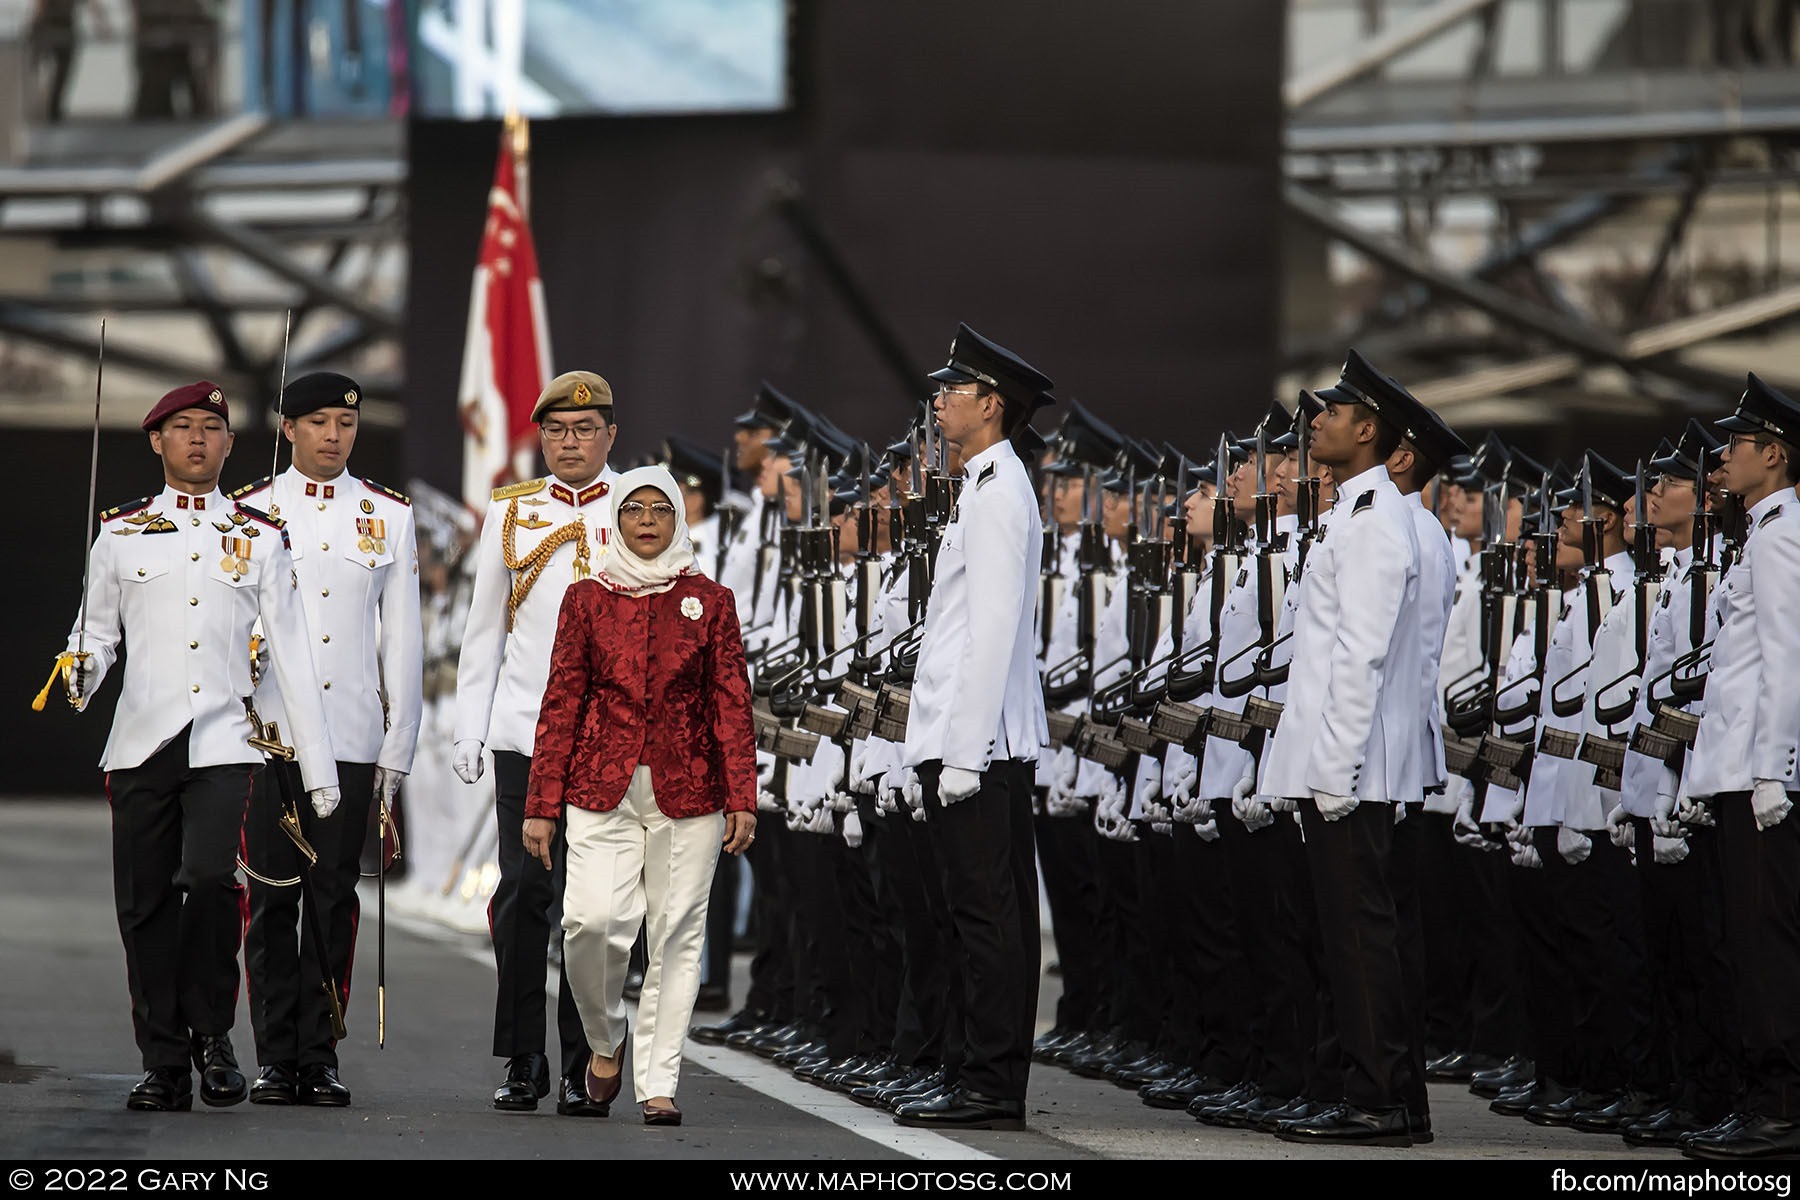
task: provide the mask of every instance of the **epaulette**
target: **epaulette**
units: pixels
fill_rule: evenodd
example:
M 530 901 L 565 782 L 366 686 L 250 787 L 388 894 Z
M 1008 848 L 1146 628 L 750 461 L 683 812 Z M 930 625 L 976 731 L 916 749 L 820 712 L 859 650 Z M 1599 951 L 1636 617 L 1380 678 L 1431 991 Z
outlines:
M 156 493 L 139 498 L 112 508 L 100 514 L 100 520 L 103 522 L 147 508 L 156 498 Z
M 284 548 L 291 550 L 291 544 L 284 520 L 271 516 L 262 510 L 256 509 L 239 502 L 234 502 L 237 509 L 251 519 L 277 530 L 280 534 Z
M 410 506 L 410 500 L 408 496 L 373 480 L 366 478 L 362 478 L 361 482 L 370 489 L 385 495 L 403 505 Z
M 1372 507 L 1375 500 L 1376 494 L 1375 489 L 1370 489 L 1361 494 L 1353 504 L 1352 515 L 1362 512 Z
M 1783 506 L 1777 505 L 1766 513 L 1758 522 L 1758 528 L 1766 526 L 1781 516 L 1783 510 Z
M 263 489 L 271 485 L 273 476 L 267 476 L 244 485 L 227 494 L 227 499 L 235 501 L 242 497 Z
M 235 507 L 251 518 L 276 529 L 285 529 L 285 523 L 283 519 L 271 516 L 265 511 L 235 501 Z
M 546 478 L 539 478 L 517 482 L 493 489 L 491 497 L 495 502 L 521 496 L 532 494 L 543 489 L 547 484 Z
M 977 490 L 995 476 L 996 463 L 990 462 L 984 466 L 978 475 L 976 481 Z

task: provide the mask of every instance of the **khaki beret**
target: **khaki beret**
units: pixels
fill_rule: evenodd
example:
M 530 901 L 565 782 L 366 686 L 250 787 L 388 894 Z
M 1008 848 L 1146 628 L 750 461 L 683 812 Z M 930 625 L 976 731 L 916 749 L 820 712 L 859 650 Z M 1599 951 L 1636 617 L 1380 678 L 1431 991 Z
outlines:
M 541 422 L 546 413 L 553 410 L 575 410 L 595 408 L 610 409 L 613 405 L 612 389 L 606 380 L 597 374 L 586 371 L 570 371 L 557 376 L 543 390 L 532 411 L 531 418 L 533 422 Z

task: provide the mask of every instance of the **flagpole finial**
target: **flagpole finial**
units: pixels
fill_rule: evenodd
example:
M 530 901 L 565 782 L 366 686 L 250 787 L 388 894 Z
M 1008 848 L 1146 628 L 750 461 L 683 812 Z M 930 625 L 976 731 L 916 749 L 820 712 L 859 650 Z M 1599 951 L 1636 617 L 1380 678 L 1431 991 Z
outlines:
M 503 121 L 509 147 L 515 159 L 522 162 L 528 158 L 529 150 L 529 120 L 521 115 L 516 106 L 509 106 Z

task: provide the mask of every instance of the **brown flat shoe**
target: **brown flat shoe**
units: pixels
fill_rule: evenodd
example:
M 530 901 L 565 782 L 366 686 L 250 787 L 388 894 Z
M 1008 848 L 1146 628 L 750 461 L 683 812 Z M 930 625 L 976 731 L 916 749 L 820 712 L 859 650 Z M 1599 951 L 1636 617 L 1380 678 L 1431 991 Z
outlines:
M 617 1068 L 609 1078 L 594 1073 L 592 1055 L 586 1071 L 586 1088 L 590 1102 L 601 1109 L 600 1116 L 609 1115 L 610 1105 L 622 1090 L 624 1039 L 611 1057 Z
M 682 1122 L 682 1111 L 670 1100 L 666 1106 L 651 1104 L 647 1102 L 643 1105 L 643 1118 L 646 1125 L 680 1126 Z

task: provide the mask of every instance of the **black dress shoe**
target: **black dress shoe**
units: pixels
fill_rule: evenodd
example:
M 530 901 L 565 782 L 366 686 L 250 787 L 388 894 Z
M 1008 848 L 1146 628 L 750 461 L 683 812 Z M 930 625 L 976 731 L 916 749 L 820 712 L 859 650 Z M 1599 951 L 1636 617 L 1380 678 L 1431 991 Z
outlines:
M 1489 1110 L 1499 1115 L 1521 1117 L 1535 1104 L 1548 1105 L 1564 1100 L 1572 1094 L 1570 1090 L 1551 1080 L 1540 1083 L 1525 1084 L 1502 1092 L 1490 1103 Z
M 797 1020 L 775 1029 L 770 1030 L 751 1038 L 746 1044 L 749 1049 L 762 1057 L 771 1058 L 782 1051 L 817 1040 L 815 1032 L 807 1025 Z
M 1568 1096 L 1554 1101 L 1539 1100 L 1529 1104 L 1522 1115 L 1527 1122 L 1537 1125 L 1551 1127 L 1569 1127 L 1578 1113 L 1606 1108 L 1620 1098 L 1616 1094 L 1578 1091 Z
M 1242 1091 L 1234 1089 L 1235 1099 L 1204 1107 L 1193 1115 L 1203 1123 L 1222 1128 L 1248 1128 L 1251 1115 L 1261 1111 L 1268 1098 L 1254 1085 Z M 1284 1100 L 1277 1100 L 1273 1103 L 1280 1103 Z
M 1034 1040 L 1031 1053 L 1035 1061 L 1050 1061 L 1049 1056 L 1053 1050 L 1079 1034 L 1078 1030 L 1065 1029 L 1058 1027 L 1040 1035 Z
M 191 1111 L 193 1098 L 191 1073 L 185 1066 L 151 1068 L 129 1092 L 125 1107 L 138 1111 Z
M 1657 1099 L 1645 1093 L 1628 1090 L 1614 1097 L 1611 1103 L 1595 1108 L 1583 1108 L 1576 1112 L 1570 1122 L 1570 1127 L 1582 1132 L 1599 1133 L 1620 1133 L 1627 1124 L 1660 1111 L 1663 1106 Z
M 1068 1066 L 1074 1057 L 1095 1048 L 1107 1040 L 1105 1035 L 1084 1030 L 1077 1033 L 1046 1052 L 1046 1060 L 1053 1065 Z
M 1200 1071 L 1191 1069 L 1187 1073 L 1168 1080 L 1149 1083 L 1139 1089 L 1139 1097 L 1147 1106 L 1184 1111 L 1195 1098 L 1203 1094 L 1222 1092 L 1228 1086 L 1221 1081 Z
M 1713 1125 L 1688 1109 L 1666 1108 L 1638 1119 L 1626 1122 L 1619 1131 L 1626 1144 L 1639 1146 L 1675 1148 L 1681 1135 L 1701 1132 Z
M 915 1064 L 893 1079 L 852 1088 L 849 1093 L 852 1099 L 869 1107 L 883 1107 L 886 1095 L 905 1091 L 933 1074 L 932 1068 Z
M 1692 1135 L 1680 1141 L 1682 1153 L 1691 1158 L 1719 1161 L 1727 1161 L 1800 1155 L 1800 1122 L 1758 1114 L 1723 1130 L 1717 1129 Z
M 1755 1114 L 1741 1111 L 1732 1113 L 1703 1129 L 1682 1134 L 1677 1137 L 1677 1146 L 1684 1149 L 1696 1138 L 1719 1138 L 1734 1132 L 1755 1119 Z
M 1242 1126 L 1264 1133 L 1273 1133 L 1284 1123 L 1305 1120 L 1321 1109 L 1304 1098 L 1282 1098 L 1264 1095 L 1254 1103 L 1245 1107 L 1242 1114 Z
M 959 1089 L 956 1101 L 946 1106 L 915 1111 L 911 1108 L 896 1112 L 895 1123 L 912 1127 L 1023 1131 L 1026 1126 L 1023 1100 L 1005 1100 L 986 1096 L 980 1093 Z
M 1440 1082 L 1469 1083 L 1477 1072 L 1492 1070 L 1504 1065 L 1504 1061 L 1496 1056 L 1467 1052 L 1451 1052 L 1427 1063 L 1425 1073 L 1427 1081 Z
M 1245 1103 L 1260 1094 L 1260 1090 L 1253 1084 L 1246 1081 L 1235 1084 L 1220 1092 L 1201 1093 L 1188 1103 L 1187 1112 L 1198 1119 L 1204 1120 L 1204 1114 L 1210 1109 L 1228 1105 Z
M 1149 1083 L 1171 1078 L 1181 1073 L 1183 1068 L 1155 1051 L 1135 1061 L 1119 1065 L 1107 1071 L 1107 1077 L 1118 1086 L 1135 1090 Z
M 1072 1057 L 1068 1065 L 1072 1073 L 1090 1078 L 1107 1078 L 1109 1069 L 1139 1060 L 1149 1053 L 1149 1045 L 1142 1041 L 1128 1040 L 1115 1043 L 1108 1047 L 1098 1047 L 1085 1053 Z
M 741 1032 L 754 1033 L 767 1029 L 770 1024 L 770 1016 L 767 1012 L 745 1008 L 717 1024 L 691 1029 L 689 1037 L 706 1044 L 726 1044 L 731 1035 Z
M 610 1104 L 592 1101 L 587 1091 L 585 1073 L 580 1077 L 564 1076 L 559 1081 L 556 1113 L 562 1116 L 599 1118 L 609 1116 Z
M 966 1090 L 957 1084 L 945 1084 L 937 1088 L 915 1095 L 897 1099 L 890 1110 L 897 1116 L 942 1111 L 960 1103 Z
M 849 1092 L 856 1088 L 891 1082 L 900 1078 L 908 1069 L 892 1058 L 871 1057 L 861 1069 L 841 1073 L 826 1080 L 828 1085 L 841 1091 Z
M 1414 1145 L 1421 1145 L 1433 1143 L 1435 1138 L 1432 1128 L 1429 1113 L 1416 1113 L 1409 1111 L 1407 1117 L 1409 1135 Z
M 248 1092 L 247 1081 L 239 1067 L 228 1035 L 210 1036 L 196 1033 L 191 1035 L 191 1052 L 195 1068 L 200 1072 L 200 1097 L 206 1105 L 214 1107 L 233 1106 L 245 1100 Z
M 345 1107 L 351 1103 L 351 1091 L 338 1078 L 334 1067 L 324 1064 L 312 1064 L 301 1068 L 299 1075 L 298 1100 L 301 1105 L 328 1107 Z
M 823 1056 L 829 1060 L 829 1047 L 827 1042 L 819 1037 L 799 1042 L 777 1051 L 769 1056 L 775 1064 L 790 1070 Z
M 248 1100 L 254 1104 L 289 1106 L 298 1104 L 298 1073 L 296 1064 L 278 1063 L 261 1068 L 257 1078 L 250 1087 Z
M 1301 1120 L 1284 1123 L 1275 1130 L 1275 1136 L 1282 1140 L 1299 1144 L 1353 1144 L 1403 1147 L 1412 1145 L 1405 1109 L 1397 1108 L 1378 1112 L 1339 1104 Z
M 493 1107 L 505 1111 L 535 1111 L 539 1100 L 547 1096 L 550 1090 L 549 1063 L 544 1053 L 529 1053 L 515 1056 L 507 1061 L 506 1076 L 493 1095 Z
M 728 989 L 720 985 L 709 984 L 700 986 L 693 1010 L 708 1012 L 729 1012 L 730 1000 Z
M 1469 1090 L 1474 1094 L 1490 1099 L 1497 1098 L 1501 1092 L 1533 1082 L 1535 1078 L 1535 1062 L 1523 1056 L 1514 1056 L 1495 1068 L 1476 1072 L 1470 1077 Z

